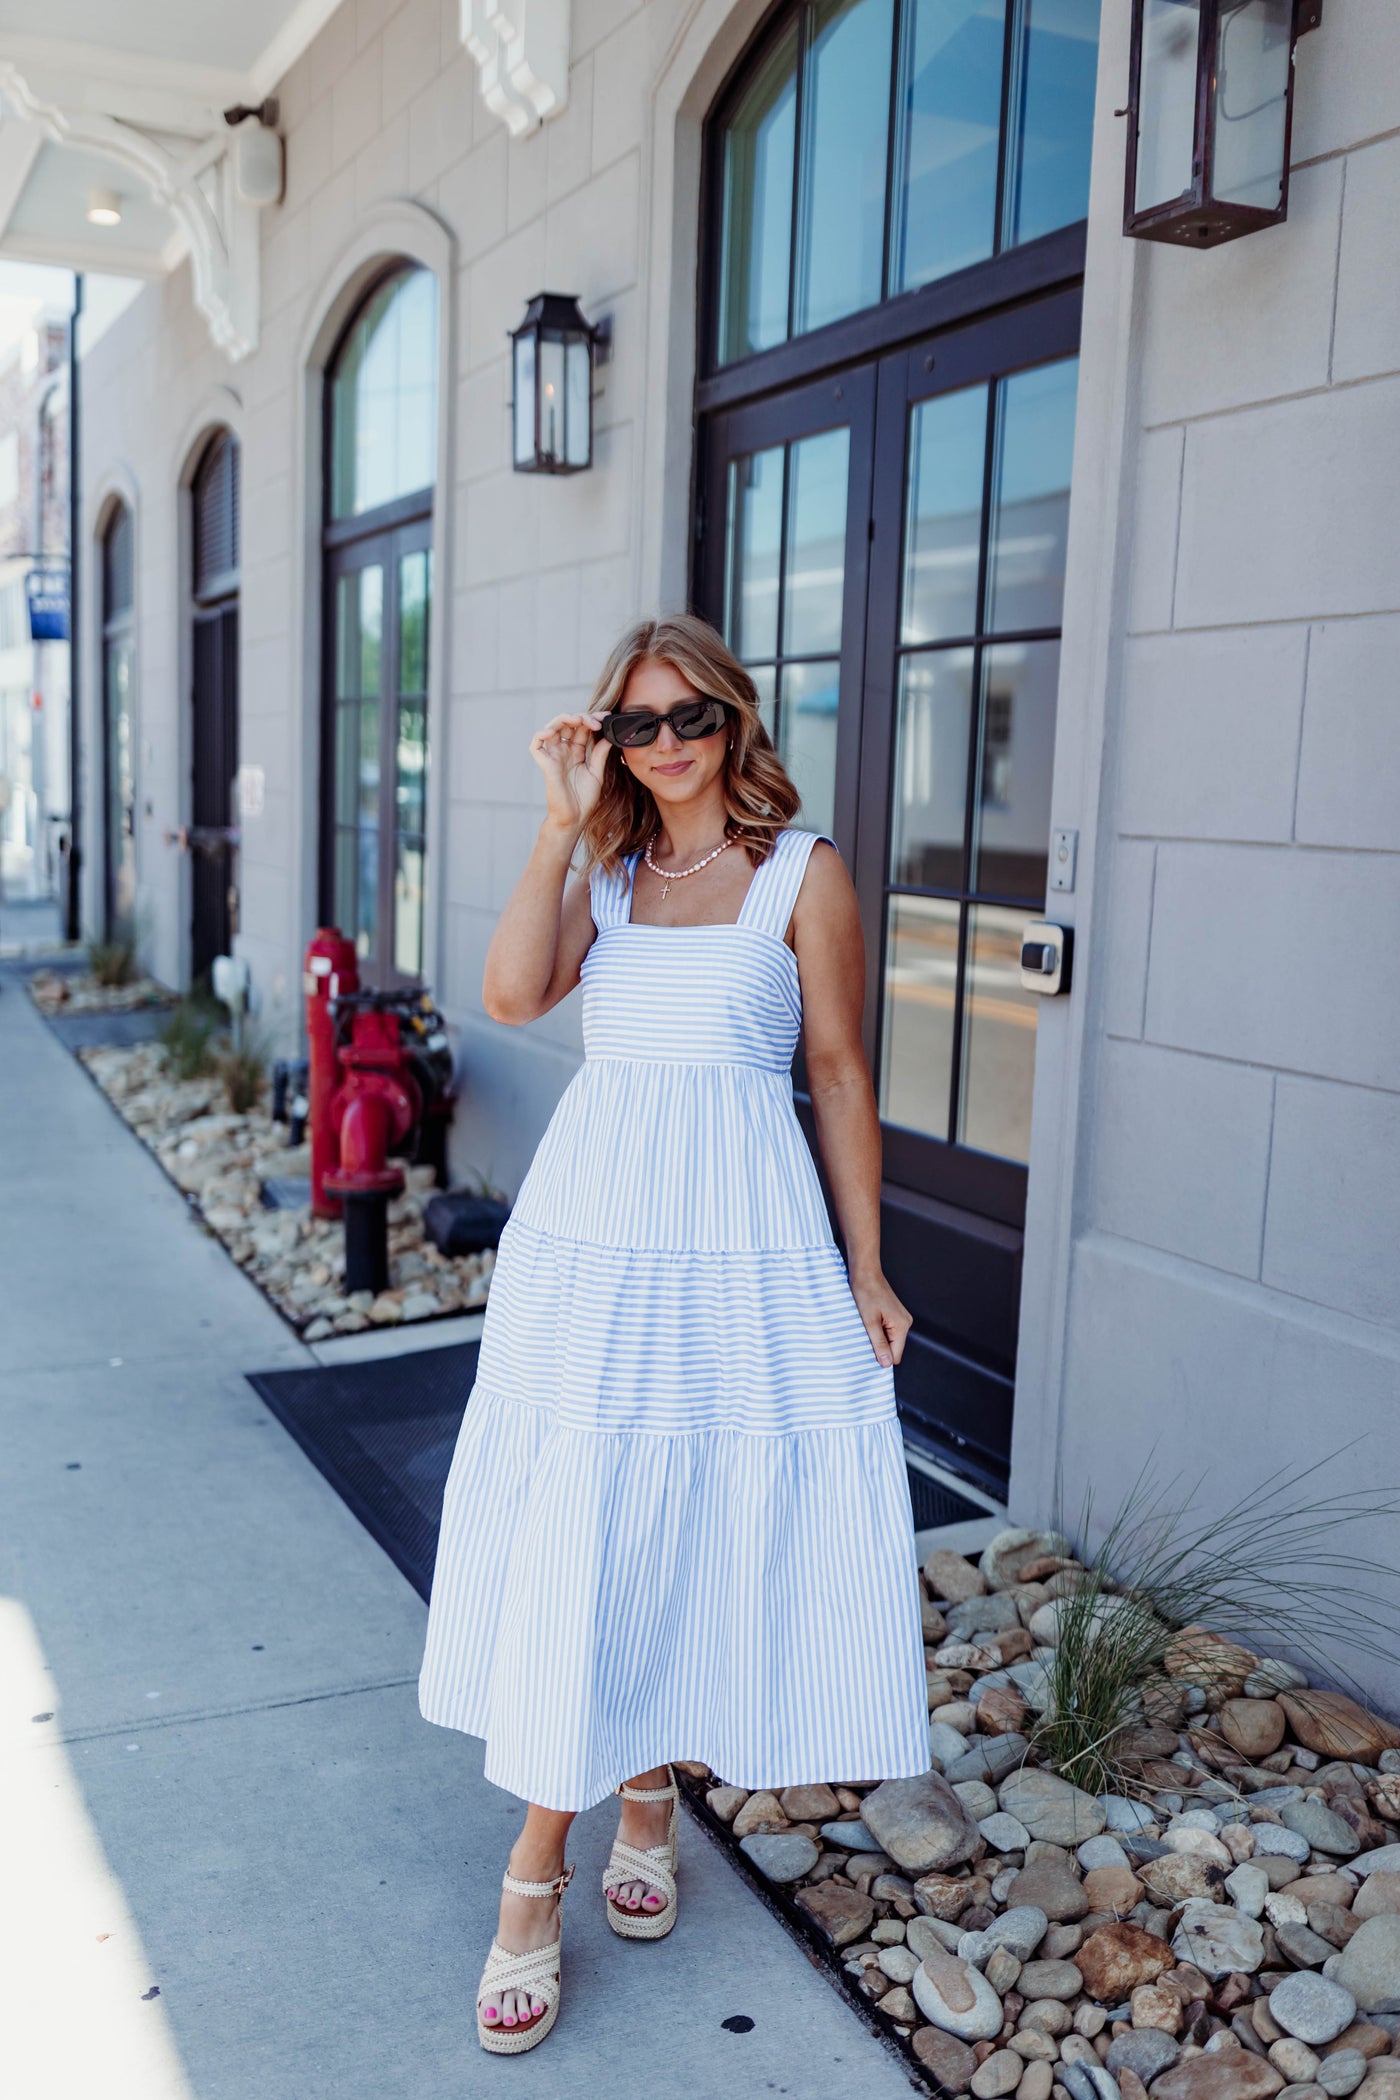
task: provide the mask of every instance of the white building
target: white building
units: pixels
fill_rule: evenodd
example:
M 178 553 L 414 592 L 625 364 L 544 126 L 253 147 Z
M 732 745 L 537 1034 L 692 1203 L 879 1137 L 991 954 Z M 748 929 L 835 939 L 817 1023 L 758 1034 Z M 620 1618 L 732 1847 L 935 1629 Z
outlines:
M 1211 1473 L 1203 1508 L 1360 1437 L 1338 1480 L 1400 1481 L 1400 674 L 1400 17 L 1390 0 L 1335 0 L 1297 48 L 1287 221 L 1199 253 L 1123 236 L 1128 0 L 990 0 L 510 0 L 490 18 L 476 0 L 260 0 L 234 12 L 190 0 L 89 14 L 91 44 L 36 45 L 0 7 L 8 252 L 148 275 L 151 283 L 84 362 L 84 801 L 92 924 L 130 886 L 158 974 L 185 983 L 232 931 L 263 1004 L 294 1035 L 304 942 L 326 918 L 359 936 L 371 977 L 424 974 L 461 1033 L 456 1157 L 514 1188 L 581 1049 L 576 999 L 522 1034 L 490 1023 L 478 1002 L 484 951 L 543 807 L 527 738 L 551 712 L 579 703 L 619 627 L 641 611 L 691 602 L 722 623 L 765 686 L 811 822 L 839 839 L 867 913 L 869 1046 L 887 1130 L 886 1267 L 918 1320 L 898 1381 L 910 1434 L 1030 1517 L 1049 1513 L 1057 1472 L 1110 1504 L 1141 1469 Z M 611 322 L 611 356 L 597 367 L 595 464 L 570 478 L 512 472 L 509 332 L 544 288 Z M 1077 833 L 1077 867 L 1048 914 L 1076 938 L 1070 994 L 1038 1000 L 1016 970 L 1021 928 L 1044 910 L 1051 828 Z M 233 767 L 243 768 L 234 932 L 217 849 L 196 879 L 178 827 L 231 823 Z M 226 128 L 219 112 L 272 97 L 286 158 L 281 202 L 239 198 L 264 183 L 257 118 Z M 119 192 L 119 226 L 86 223 L 96 190 Z M 134 813 L 130 859 L 115 849 L 121 795 Z M 1197 0 L 1149 0 L 1157 15 L 1193 18 Z

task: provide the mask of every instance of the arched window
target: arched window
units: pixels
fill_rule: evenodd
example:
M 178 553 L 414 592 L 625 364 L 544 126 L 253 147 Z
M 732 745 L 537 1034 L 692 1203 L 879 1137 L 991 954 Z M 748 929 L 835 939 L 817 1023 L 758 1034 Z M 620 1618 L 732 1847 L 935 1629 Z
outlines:
M 229 952 L 237 918 L 234 786 L 238 765 L 239 703 L 239 551 L 240 458 L 238 442 L 231 432 L 220 429 L 206 443 L 191 485 L 193 605 L 192 609 L 191 976 L 194 983 L 207 983 L 214 958 Z
M 403 264 L 377 282 L 348 327 L 327 375 L 325 436 L 326 698 L 323 756 L 323 903 L 331 919 L 356 943 L 365 982 L 379 987 L 414 981 L 422 975 L 426 850 L 427 688 L 437 414 L 437 279 L 425 269 Z
M 869 972 L 864 1029 L 884 1129 L 885 1230 L 892 1271 L 917 1318 L 900 1397 L 922 1384 L 925 1417 L 997 1487 L 1006 1470 L 1038 1003 L 1019 980 L 1020 931 L 1045 905 L 1055 715 L 1099 0 L 787 0 L 769 19 L 721 92 L 706 128 L 693 593 L 753 673 L 769 729 L 803 797 L 802 822 L 839 840 L 861 897 Z
M 103 532 L 101 546 L 101 646 L 104 792 L 104 919 L 108 939 L 133 938 L 136 900 L 135 815 L 136 798 L 132 684 L 134 605 L 134 534 L 130 510 L 120 502 L 113 507 Z

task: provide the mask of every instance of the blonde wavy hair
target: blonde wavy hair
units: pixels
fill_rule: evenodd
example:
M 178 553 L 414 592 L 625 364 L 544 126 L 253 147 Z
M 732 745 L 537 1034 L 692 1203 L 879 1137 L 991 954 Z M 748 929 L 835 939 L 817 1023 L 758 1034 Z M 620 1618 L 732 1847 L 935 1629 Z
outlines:
M 730 745 L 722 777 L 727 829 L 739 832 L 752 865 L 760 865 L 801 806 L 801 799 L 761 719 L 754 682 L 712 625 L 692 614 L 679 613 L 637 622 L 619 638 L 596 681 L 589 706 L 591 712 L 612 712 L 620 703 L 632 670 L 648 659 L 666 662 L 683 675 L 698 694 L 727 702 L 733 711 Z M 621 752 L 611 746 L 600 796 L 581 833 L 585 851 L 583 877 L 600 864 L 609 875 L 617 872 L 626 856 L 642 848 L 658 826 L 655 798 L 623 764 Z

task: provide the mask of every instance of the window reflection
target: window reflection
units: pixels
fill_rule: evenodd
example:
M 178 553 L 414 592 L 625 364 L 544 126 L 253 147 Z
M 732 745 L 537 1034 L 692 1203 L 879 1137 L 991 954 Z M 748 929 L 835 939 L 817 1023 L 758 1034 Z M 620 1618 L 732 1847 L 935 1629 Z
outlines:
M 1002 632 L 1057 627 L 1061 617 L 1078 367 L 1078 359 L 1068 359 L 1021 373 L 1002 382 L 993 483 L 990 535 L 987 629 Z
M 983 654 L 983 683 L 978 761 L 978 796 L 974 816 L 973 886 L 981 892 L 1039 903 L 1046 891 L 1054 737 L 1060 646 L 1056 640 L 989 647 Z
M 1038 996 L 1021 986 L 1019 974 L 1020 939 L 1026 916 L 1023 911 L 973 904 L 970 914 L 957 1141 L 978 1150 L 1023 1163 L 1028 1162 Z
M 880 1110 L 883 1120 L 940 1139 L 947 1139 L 958 978 L 958 942 L 961 907 L 954 901 L 909 897 L 890 897 L 888 905 L 881 1061 Z
M 972 715 L 975 651 L 961 649 L 905 658 L 901 667 L 891 850 L 891 879 L 899 884 L 923 888 L 960 888 L 962 882 L 969 737 Z
M 808 655 L 840 649 L 850 437 L 845 427 L 798 441 L 791 447 L 783 615 L 783 654 Z
M 1012 41 L 1013 61 L 1004 215 L 1003 246 L 1013 247 L 1087 215 L 1099 28 L 1100 0 L 1019 0 Z
M 435 478 L 436 442 L 437 298 L 436 276 L 426 269 L 409 269 L 392 275 L 366 303 L 340 353 L 332 379 L 331 518 L 337 520 L 357 515 L 430 486 Z
M 848 425 L 731 460 L 727 477 L 725 635 L 756 683 L 762 718 L 802 798 L 801 825 L 830 834 L 834 826 L 850 450 Z
M 897 251 L 892 287 L 908 290 L 987 258 L 993 252 L 1000 135 L 1004 33 L 1004 0 L 911 0 L 905 10 L 897 159 L 904 180 L 897 218 Z
M 835 662 L 787 664 L 782 672 L 779 751 L 802 798 L 803 827 L 830 835 L 834 827 L 837 731 L 840 663 Z
M 921 403 L 911 413 L 901 639 L 910 645 L 976 632 L 981 530 L 986 462 L 988 387 L 981 385 Z
M 721 130 L 722 214 L 716 354 L 721 365 L 753 354 L 1082 219 L 1086 215 L 1100 0 L 801 0 L 780 37 L 756 59 Z M 1158 11 L 1175 0 L 1148 0 Z
M 783 513 L 784 448 L 780 446 L 734 459 L 729 465 L 726 535 L 725 631 L 731 647 L 742 661 L 777 655 L 778 599 Z
M 808 11 L 805 106 L 800 163 L 800 212 L 795 333 L 802 333 L 879 302 L 881 297 L 893 11 L 893 0 L 814 0 Z

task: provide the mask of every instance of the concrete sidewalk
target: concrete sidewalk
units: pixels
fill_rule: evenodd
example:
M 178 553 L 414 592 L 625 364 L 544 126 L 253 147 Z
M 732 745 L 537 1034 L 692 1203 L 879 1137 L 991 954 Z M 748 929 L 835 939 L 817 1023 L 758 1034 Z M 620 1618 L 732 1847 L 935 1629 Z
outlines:
M 579 1819 L 570 1843 L 578 1874 L 565 1904 L 565 1997 L 558 2027 L 539 2050 L 517 2060 L 488 2058 L 476 2045 L 472 2003 L 519 1805 L 481 1778 L 481 1745 L 420 1721 L 415 1687 L 426 1615 L 419 1600 L 244 1383 L 243 1371 L 306 1360 L 306 1352 L 215 1244 L 33 1011 L 20 978 L 0 971 L 0 1821 L 0 2090 L 19 2100 L 462 2100 L 463 2095 L 575 2096 L 586 2084 L 700 2100 L 789 2093 L 807 2100 L 892 2100 L 910 2081 L 689 1821 L 682 1818 L 683 1913 L 674 1935 L 656 1947 L 619 1942 L 604 1921 L 599 1880 L 616 1818 L 610 1803 Z

